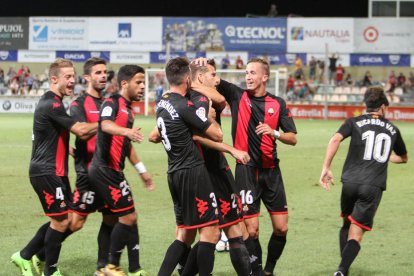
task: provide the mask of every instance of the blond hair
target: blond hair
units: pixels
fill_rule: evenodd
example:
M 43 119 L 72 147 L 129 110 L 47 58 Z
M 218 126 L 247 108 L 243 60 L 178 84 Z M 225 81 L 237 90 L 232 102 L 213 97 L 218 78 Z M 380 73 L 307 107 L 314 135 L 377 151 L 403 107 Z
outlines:
M 74 67 L 72 61 L 67 59 L 59 58 L 54 61 L 54 62 L 50 64 L 48 73 L 49 77 L 49 79 L 53 76 L 58 77 L 60 72 L 60 70 L 61 68 Z

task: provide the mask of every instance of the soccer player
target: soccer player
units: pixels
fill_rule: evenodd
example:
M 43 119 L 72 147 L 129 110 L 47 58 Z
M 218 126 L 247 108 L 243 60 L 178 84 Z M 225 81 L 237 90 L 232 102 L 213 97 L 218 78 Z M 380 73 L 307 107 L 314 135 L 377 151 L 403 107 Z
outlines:
M 191 77 L 188 59 L 179 57 L 170 60 L 166 67 L 166 74 L 170 87 L 170 92 L 165 94 L 157 105 L 157 125 L 163 144 L 168 156 L 168 184 L 173 201 L 177 227 L 177 238 L 168 249 L 158 275 L 170 275 L 177 263 L 179 258 L 191 244 L 198 228 L 200 239 L 197 250 L 198 270 L 200 275 L 210 275 L 213 269 L 215 245 L 219 238 L 217 211 L 218 203 L 207 171 L 201 155 L 192 139 L 192 129 L 196 130 L 212 140 L 222 142 L 222 133 L 220 128 L 216 123 L 209 120 L 206 111 L 202 108 L 196 108 L 193 103 L 186 98 L 187 93 L 191 86 Z
M 43 274 L 47 276 L 52 275 L 57 276 L 61 274 L 57 267 L 61 244 L 69 225 L 68 215 L 71 196 L 70 186 L 67 175 L 68 167 L 69 135 L 69 131 L 83 139 L 87 139 L 96 132 L 97 123 L 91 123 L 77 122 L 67 114 L 62 101 L 63 96 L 72 95 L 75 82 L 75 71 L 71 60 L 57 59 L 49 66 L 49 74 L 50 90 L 41 97 L 34 113 L 34 118 L 32 139 L 33 143 L 32 154 L 29 171 L 30 181 L 41 202 L 46 216 L 50 217 L 50 222 L 41 226 L 31 241 L 19 252 L 14 253 L 11 258 L 21 271 L 22 275 L 29 276 L 33 275 L 30 263 L 30 259 L 44 247 L 45 251 L 45 265 Z
M 145 85 L 144 76 L 145 72 L 143 68 L 135 65 L 125 65 L 120 68 L 118 74 L 119 93 L 112 96 L 104 101 L 101 108 L 99 118 L 99 125 L 96 144 L 96 150 L 88 172 L 89 180 L 95 190 L 108 206 L 109 210 L 119 218 L 111 231 L 109 262 L 104 271 L 108 275 L 126 275 L 119 266 L 121 254 L 124 247 L 128 246 L 129 276 L 147 275 L 139 265 L 139 239 L 136 213 L 132 193 L 123 173 L 125 157 L 129 158 L 141 175 L 146 172 L 146 168 L 136 154 L 131 142 L 140 142 L 144 139 L 139 128 L 133 128 L 134 117 L 130 102 L 140 100 L 144 93 Z M 148 178 L 143 180 L 148 191 L 153 189 L 153 183 L 151 177 L 147 174 Z
M 347 275 L 350 267 L 359 252 L 363 234 L 367 231 L 372 230 L 374 216 L 386 187 L 388 161 L 395 163 L 406 163 L 408 159 L 406 148 L 399 129 L 384 117 L 389 103 L 382 87 L 369 87 L 364 96 L 364 100 L 366 107 L 366 114 L 356 117 L 347 119 L 331 139 L 328 145 L 319 182 L 325 190 L 330 190 L 330 185 L 333 181 L 333 176 L 330 169 L 332 161 L 342 141 L 348 137 L 351 137 L 348 153 L 343 169 L 341 180 L 343 184 L 341 198 L 341 209 L 343 220 L 343 225 L 340 231 L 339 239 L 340 245 L 341 261 L 337 270 L 333 275 L 338 276 Z
M 235 181 L 240 194 L 243 207 L 243 218 L 250 237 L 244 241 L 249 252 L 253 275 L 262 275 L 262 252 L 259 240 L 259 227 L 260 201 L 261 199 L 269 212 L 273 230 L 268 245 L 268 255 L 264 271 L 265 275 L 272 275 L 276 264 L 285 246 L 288 227 L 288 214 L 287 203 L 276 147 L 277 140 L 285 144 L 292 145 L 297 144 L 295 124 L 285 101 L 281 98 L 266 92 L 266 83 L 269 78 L 269 65 L 264 59 L 254 58 L 249 61 L 246 67 L 246 73 L 245 77 L 247 89 L 243 89 L 221 79 L 217 89 L 225 98 L 231 108 L 233 145 L 236 149 L 248 152 L 251 160 L 246 164 L 236 162 Z M 202 59 L 198 59 L 197 63 L 203 63 Z

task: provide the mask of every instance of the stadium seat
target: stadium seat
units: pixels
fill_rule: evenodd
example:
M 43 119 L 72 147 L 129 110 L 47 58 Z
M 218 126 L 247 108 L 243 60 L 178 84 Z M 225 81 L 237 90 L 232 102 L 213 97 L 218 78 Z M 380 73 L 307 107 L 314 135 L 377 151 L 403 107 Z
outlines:
M 400 87 L 397 87 L 397 89 L 396 87 L 394 91 L 395 95 L 403 95 L 403 89 Z
M 45 90 L 44 89 L 40 89 L 40 87 L 37 91 L 37 96 L 42 96 L 45 92 Z
M 366 94 L 365 93 L 367 89 L 367 87 L 363 86 L 365 87 L 361 87 L 360 89 L 360 93 L 362 94 Z
M 36 96 L 37 95 L 37 91 L 34 89 L 33 89 L 29 91 L 28 95 L 31 96 Z
M 331 95 L 329 100 L 332 102 L 338 102 L 339 100 L 339 95 L 335 94 Z
M 313 101 L 322 101 L 322 95 L 320 94 L 315 94 L 313 97 Z
M 392 98 L 392 102 L 395 103 L 400 103 L 400 97 L 398 96 L 393 96 Z
M 356 86 L 355 86 L 351 88 L 351 93 L 355 94 L 359 94 L 360 92 L 360 88 Z
M 339 95 L 338 101 L 341 102 L 347 102 L 348 100 L 348 95 L 342 94 L 344 95 Z
M 343 89 L 343 93 L 347 94 L 351 93 L 351 88 L 349 87 L 344 87 Z
M 337 86 L 336 88 L 335 86 L 334 93 L 337 94 L 342 94 L 343 92 L 343 87 L 339 86 Z

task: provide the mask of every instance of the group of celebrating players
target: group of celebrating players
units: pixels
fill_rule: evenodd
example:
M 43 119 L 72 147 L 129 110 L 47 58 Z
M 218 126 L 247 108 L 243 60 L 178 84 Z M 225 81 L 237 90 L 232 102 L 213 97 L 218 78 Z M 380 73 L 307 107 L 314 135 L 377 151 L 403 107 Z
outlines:
M 237 275 L 274 275 L 275 266 L 285 247 L 288 228 L 288 208 L 276 145 L 276 140 L 288 145 L 296 145 L 296 127 L 286 102 L 281 98 L 266 91 L 266 83 L 270 75 L 268 62 L 259 58 L 251 59 L 246 66 L 246 90 L 217 77 L 214 60 L 199 58 L 190 62 L 185 58 L 178 57 L 170 60 L 165 69 L 170 88 L 156 105 L 156 126 L 149 135 L 149 141 L 163 145 L 168 157 L 168 184 L 173 203 L 176 220 L 176 238 L 167 249 L 158 276 L 169 276 L 177 268 L 181 275 L 211 275 L 213 271 L 215 246 L 223 229 L 228 238 L 230 258 Z M 23 275 L 32 276 L 32 264 L 39 275 L 61 275 L 57 265 L 62 242 L 72 233 L 81 229 L 90 213 L 101 210 L 102 221 L 98 236 L 98 260 L 95 275 L 127 275 L 120 266 L 122 250 L 128 248 L 128 276 L 149 275 L 141 267 L 139 261 L 139 235 L 133 197 L 123 172 L 126 157 L 137 170 L 148 190 L 154 190 L 154 183 L 131 142 L 142 142 L 144 138 L 139 127 L 133 127 L 134 119 L 131 102 L 141 100 L 145 91 L 145 69 L 136 65 L 125 65 L 120 68 L 117 77 L 119 92 L 104 100 L 100 95 L 106 85 L 106 61 L 98 58 L 91 58 L 84 63 L 84 77 L 88 83 L 87 91 L 70 104 L 70 117 L 66 112 L 61 98 L 72 93 L 75 81 L 75 71 L 71 61 L 59 58 L 49 66 L 50 90 L 42 96 L 34 114 L 32 155 L 29 174 L 31 183 L 51 221 L 41 226 L 29 243 L 21 250 L 13 254 L 11 258 Z M 342 177 L 343 187 L 341 206 L 344 223 L 340 231 L 341 262 L 334 276 L 346 275 L 359 250 L 363 232 L 371 230 L 375 213 L 385 186 L 388 160 L 398 164 L 407 162 L 407 152 L 398 128 L 384 117 L 388 102 L 382 88 L 372 87 L 365 94 L 366 114 L 347 120 L 333 137 L 328 146 L 320 181 L 326 190 L 333 180 L 330 165 L 341 141 L 351 135 L 351 144 Z M 273 231 L 268 242 L 266 263 L 262 267 L 262 251 L 259 239 L 259 217 L 261 201 L 269 213 Z M 231 108 L 233 146 L 223 143 L 220 115 L 227 103 Z M 69 154 L 74 157 L 77 176 L 75 189 L 72 195 L 67 175 Z M 223 152 L 229 153 L 237 160 L 234 178 Z M 69 147 L 69 131 L 76 135 L 75 148 Z M 198 231 L 199 241 L 194 243 Z

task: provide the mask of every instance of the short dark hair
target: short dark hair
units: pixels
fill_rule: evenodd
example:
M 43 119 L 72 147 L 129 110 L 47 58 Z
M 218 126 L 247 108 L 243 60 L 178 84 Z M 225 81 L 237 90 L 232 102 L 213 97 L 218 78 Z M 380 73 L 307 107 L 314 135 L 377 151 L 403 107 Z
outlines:
M 170 59 L 167 64 L 165 70 L 167 79 L 170 85 L 174 86 L 175 85 L 177 86 L 183 83 L 185 77 L 190 74 L 190 69 L 189 64 L 190 64 L 187 58 L 182 57 L 178 57 L 176 58 Z
M 96 57 L 91 57 L 93 58 L 89 58 L 84 64 L 83 69 L 85 75 L 89 75 L 91 74 L 91 70 L 93 66 L 100 64 L 106 65 L 106 61 L 103 59 Z
M 200 72 L 203 74 L 207 72 L 208 71 L 208 67 L 206 66 L 200 66 L 196 64 L 192 63 L 190 64 L 191 78 L 193 80 L 195 80 L 197 76 L 197 73 Z M 215 70 L 216 68 L 216 64 L 214 59 L 208 59 L 207 62 L 207 64 L 212 66 Z
M 128 82 L 137 74 L 140 73 L 145 74 L 145 69 L 137 65 L 125 65 L 121 67 L 120 68 L 117 75 L 117 80 L 119 88 L 121 88 L 121 82 L 124 80 Z
M 266 75 L 270 76 L 270 70 L 269 63 L 265 60 L 261 58 L 251 58 L 248 62 L 247 64 L 252 63 L 258 63 L 262 64 L 264 70 L 266 74 Z
M 367 108 L 367 112 L 373 112 L 378 111 L 378 110 L 381 106 L 382 105 L 388 106 L 389 102 L 386 96 L 382 87 L 378 86 L 371 86 L 373 87 L 368 87 L 364 95 L 364 101 Z

